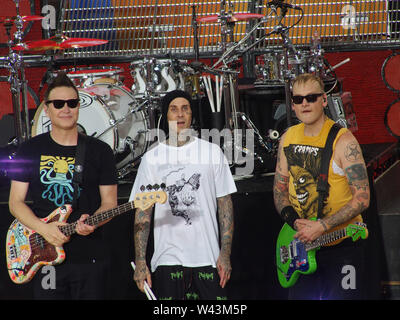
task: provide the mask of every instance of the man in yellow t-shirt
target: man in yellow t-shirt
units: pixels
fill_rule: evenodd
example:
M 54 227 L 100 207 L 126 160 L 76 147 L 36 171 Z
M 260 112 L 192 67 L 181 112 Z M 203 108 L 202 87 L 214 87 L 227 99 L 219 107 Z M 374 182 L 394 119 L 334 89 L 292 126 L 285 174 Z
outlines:
M 327 96 L 324 90 L 324 84 L 319 78 L 311 74 L 302 74 L 293 81 L 292 107 L 297 117 L 302 123 L 290 127 L 281 138 L 278 154 L 274 184 L 274 201 L 277 210 L 286 223 L 298 232 L 294 236 L 304 243 L 311 242 L 335 227 L 345 226 L 351 222 L 362 221 L 361 213 L 368 208 L 370 199 L 369 183 L 365 164 L 360 147 L 356 139 L 350 131 L 344 128 L 340 129 L 333 143 L 333 151 L 329 166 L 328 176 L 329 194 L 324 204 L 321 216 L 317 216 L 318 202 L 317 179 L 320 173 L 321 159 L 322 154 L 328 134 L 334 122 L 325 115 L 324 109 L 327 105 Z M 296 284 L 289 290 L 289 299 L 362 299 L 363 252 L 361 243 L 346 239 L 336 246 L 322 247 L 317 253 L 317 270 L 314 274 L 300 277 Z M 356 278 L 353 286 L 343 286 L 343 269 L 354 268 Z

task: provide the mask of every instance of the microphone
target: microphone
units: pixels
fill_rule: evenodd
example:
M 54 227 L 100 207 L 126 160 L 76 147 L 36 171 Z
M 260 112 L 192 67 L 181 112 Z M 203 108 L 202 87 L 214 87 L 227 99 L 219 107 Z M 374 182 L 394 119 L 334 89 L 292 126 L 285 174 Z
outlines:
M 276 6 L 281 8 L 285 8 L 288 9 L 288 8 L 296 10 L 301 10 L 301 7 L 294 5 L 282 2 L 285 0 L 274 0 L 267 3 L 267 6 Z

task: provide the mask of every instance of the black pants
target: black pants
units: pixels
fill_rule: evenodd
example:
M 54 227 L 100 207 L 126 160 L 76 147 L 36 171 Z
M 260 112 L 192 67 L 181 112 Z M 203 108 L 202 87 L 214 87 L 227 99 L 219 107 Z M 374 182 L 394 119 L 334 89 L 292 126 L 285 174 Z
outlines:
M 308 275 L 301 275 L 294 286 L 289 289 L 289 299 L 294 300 L 355 300 L 364 299 L 365 289 L 364 291 L 365 277 L 365 260 L 364 247 L 360 240 L 358 243 L 352 243 L 350 239 L 346 239 L 342 243 L 335 246 L 321 248 L 316 255 L 317 269 L 315 273 Z
M 49 268 L 44 267 L 38 271 L 34 278 L 34 299 L 41 300 L 99 300 L 106 299 L 106 287 L 108 264 L 104 261 L 94 261 L 96 262 L 79 264 L 69 263 L 65 263 Z
M 219 286 L 220 278 L 216 269 L 210 266 L 192 268 L 177 265 L 173 266 L 158 266 L 153 275 L 153 282 L 154 294 L 158 300 L 227 300 L 226 289 Z

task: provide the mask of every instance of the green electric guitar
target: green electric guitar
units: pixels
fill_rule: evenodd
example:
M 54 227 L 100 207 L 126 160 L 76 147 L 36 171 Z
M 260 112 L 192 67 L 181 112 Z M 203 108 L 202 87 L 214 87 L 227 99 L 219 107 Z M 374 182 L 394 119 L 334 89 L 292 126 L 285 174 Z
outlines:
M 284 224 L 278 236 L 276 247 L 276 259 L 278 279 L 282 287 L 287 288 L 294 285 L 301 274 L 311 274 L 315 272 L 317 268 L 316 256 L 316 252 L 321 246 L 334 245 L 349 237 L 354 241 L 358 240 L 360 237 L 364 239 L 368 237 L 368 231 L 365 224 L 357 222 L 354 224 L 351 223 L 343 228 L 337 227 L 336 230 L 324 234 L 312 242 L 306 244 L 293 237 L 296 232 L 288 224 Z

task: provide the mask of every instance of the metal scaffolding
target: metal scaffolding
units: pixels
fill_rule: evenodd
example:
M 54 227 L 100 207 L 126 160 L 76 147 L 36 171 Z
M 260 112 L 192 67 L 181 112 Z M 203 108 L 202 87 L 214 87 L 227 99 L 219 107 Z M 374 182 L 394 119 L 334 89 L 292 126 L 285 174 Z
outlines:
M 252 0 L 236 0 L 228 1 L 206 0 L 191 1 L 186 0 L 105 0 L 62 0 L 60 4 L 60 22 L 58 31 L 70 37 L 88 37 L 108 40 L 108 44 L 86 48 L 65 50 L 64 57 L 110 57 L 127 56 L 131 58 L 147 56 L 164 56 L 168 55 L 189 58 L 194 56 L 194 28 L 196 24 L 200 56 L 212 56 L 221 52 L 221 21 L 208 22 L 195 24 L 193 17 L 203 17 L 213 15 L 244 13 L 257 13 L 267 15 L 271 8 L 266 1 Z M 391 48 L 398 46 L 400 37 L 399 19 L 400 1 L 378 0 L 358 0 L 338 1 L 318 0 L 284 1 L 301 9 L 288 8 L 282 23 L 290 27 L 289 35 L 294 45 L 301 47 L 309 45 L 313 35 L 318 34 L 323 48 L 327 51 L 333 48 L 337 50 L 357 50 Z M 281 48 L 281 40 L 278 34 L 272 34 L 252 48 L 258 52 L 267 52 Z M 254 24 L 256 20 L 236 21 L 233 30 L 233 42 L 242 39 Z M 256 41 L 272 31 L 276 25 L 276 19 L 271 19 L 260 25 L 254 37 L 248 41 Z

